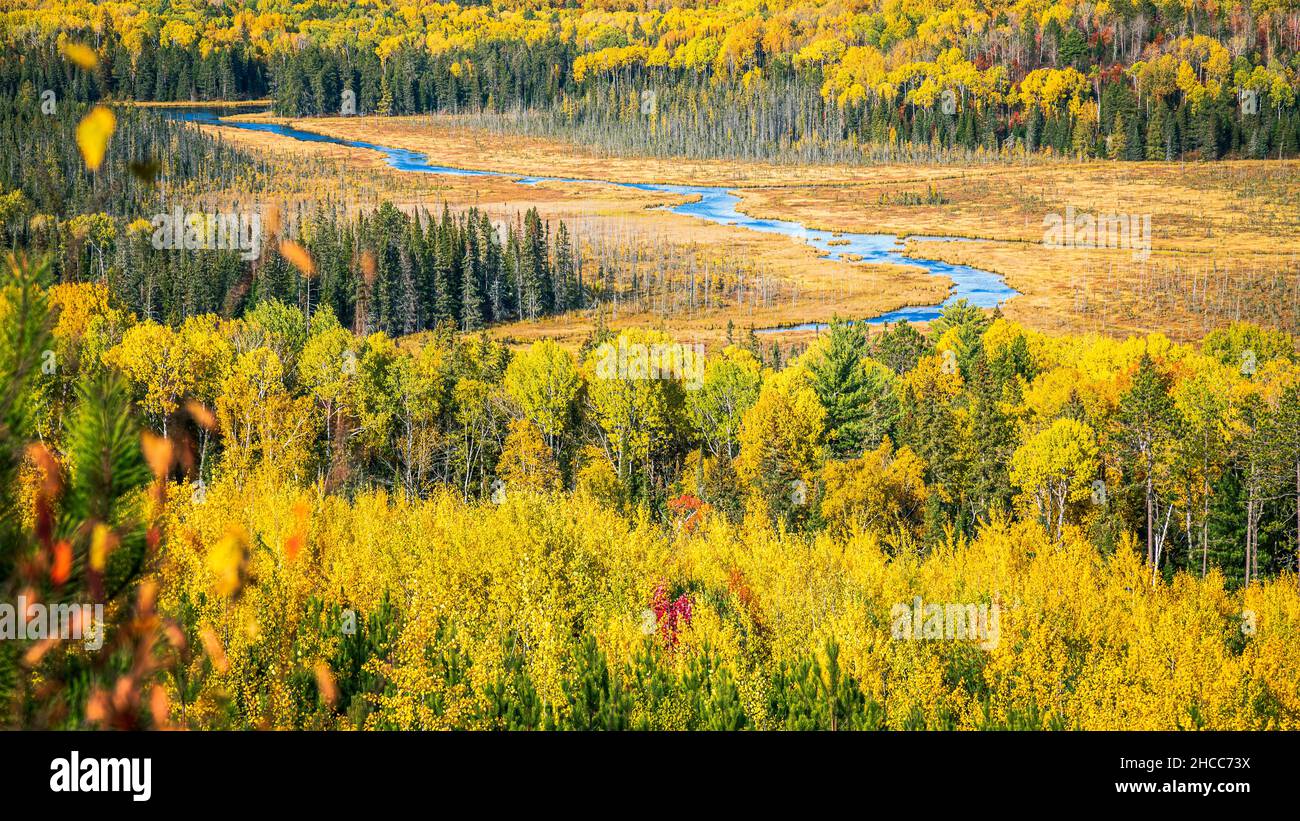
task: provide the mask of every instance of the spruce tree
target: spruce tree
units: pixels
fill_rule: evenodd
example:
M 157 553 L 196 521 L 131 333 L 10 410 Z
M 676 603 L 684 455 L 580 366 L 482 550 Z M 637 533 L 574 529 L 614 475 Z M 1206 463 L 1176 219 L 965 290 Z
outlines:
M 460 327 L 463 332 L 471 332 L 479 330 L 483 327 L 483 303 L 479 281 L 479 263 L 473 231 L 467 231 L 461 275 L 461 314 Z
M 562 313 L 578 306 L 573 249 L 567 227 L 561 220 L 556 234 L 555 243 L 554 288 L 554 312 Z
M 836 458 L 853 458 L 861 455 L 864 449 L 875 447 L 890 431 L 897 417 L 897 404 L 888 381 L 880 370 L 869 370 L 865 361 L 868 349 L 860 326 L 836 318 L 832 322 L 823 355 L 808 366 L 814 390 L 827 412 L 826 425 L 829 451 Z

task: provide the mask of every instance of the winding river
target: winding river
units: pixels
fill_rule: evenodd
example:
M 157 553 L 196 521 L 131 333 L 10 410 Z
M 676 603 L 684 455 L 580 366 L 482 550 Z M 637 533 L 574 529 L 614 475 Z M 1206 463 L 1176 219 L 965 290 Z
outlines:
M 373 150 L 385 155 L 389 165 L 398 170 L 446 175 L 510 177 L 520 184 L 531 185 L 543 182 L 574 182 L 612 185 L 640 190 L 685 195 L 694 199 L 666 210 L 734 227 L 795 238 L 822 252 L 822 258 L 863 263 L 887 263 L 919 267 L 931 275 L 948 277 L 953 283 L 948 296 L 939 304 L 904 308 L 862 320 L 868 324 L 931 320 L 937 317 L 944 306 L 962 298 L 981 308 L 993 308 L 1017 294 L 999 274 L 971 267 L 904 255 L 904 238 L 891 234 L 840 233 L 811 229 L 799 222 L 753 218 L 737 210 L 741 197 L 726 187 L 714 186 L 625 183 L 606 180 L 528 176 L 434 165 L 424 153 L 328 136 L 279 124 L 227 120 L 215 109 L 169 109 L 168 116 L 201 124 L 268 132 L 306 142 L 320 142 Z M 823 329 L 827 325 L 813 322 L 755 330 L 759 333 Z M 928 241 L 964 241 L 956 237 L 915 236 Z

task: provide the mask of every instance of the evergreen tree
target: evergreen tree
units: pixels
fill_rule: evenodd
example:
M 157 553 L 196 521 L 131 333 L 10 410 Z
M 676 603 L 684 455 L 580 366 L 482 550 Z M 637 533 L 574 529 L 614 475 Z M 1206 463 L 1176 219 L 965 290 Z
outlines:
M 562 313 L 579 306 L 576 275 L 573 251 L 567 227 L 562 220 L 556 233 L 555 244 L 554 291 L 554 313 Z
M 530 320 L 550 313 L 554 303 L 554 293 L 549 266 L 544 228 L 536 208 L 530 208 L 525 215 L 520 257 L 522 298 L 522 314 Z
M 822 356 L 809 363 L 809 371 L 813 387 L 827 412 L 826 427 L 829 452 L 836 458 L 851 458 L 859 456 L 867 449 L 875 447 L 889 431 L 897 414 L 897 404 L 887 380 L 880 370 L 869 370 L 866 363 L 867 345 L 860 326 L 836 318 L 832 321 Z
M 483 302 L 480 290 L 480 262 L 478 258 L 474 231 L 467 230 L 464 256 L 462 265 L 461 306 L 461 314 L 460 329 L 465 332 L 479 331 L 483 326 Z

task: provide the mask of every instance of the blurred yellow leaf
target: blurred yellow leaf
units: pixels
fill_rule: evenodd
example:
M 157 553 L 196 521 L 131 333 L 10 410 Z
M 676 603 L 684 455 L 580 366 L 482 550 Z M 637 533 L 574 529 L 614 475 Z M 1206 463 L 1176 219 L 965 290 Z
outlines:
M 282 256 L 300 270 L 304 277 L 309 278 L 313 276 L 315 272 L 314 261 L 304 247 L 298 243 L 290 240 L 282 240 L 279 244 L 279 251 Z
M 142 449 L 147 463 L 156 477 L 160 479 L 166 475 L 171 466 L 173 453 L 171 440 L 158 436 L 148 431 L 143 431 L 141 436 L 142 442 Z
M 228 669 L 229 665 L 224 649 L 218 636 L 210 626 L 203 626 L 199 632 L 200 638 L 205 650 L 215 669 L 223 673 Z
M 317 663 L 314 670 L 319 692 L 323 701 L 330 706 L 334 706 L 338 699 L 338 688 L 332 671 L 325 662 L 321 661 Z
M 74 64 L 85 70 L 93 70 L 99 63 L 96 51 L 81 43 L 65 42 L 61 49 L 65 58 Z
M 168 718 L 170 705 L 166 692 L 162 686 L 156 684 L 151 688 L 149 702 L 150 712 L 155 728 L 165 728 L 169 723 Z
M 102 572 L 106 566 L 107 558 L 115 544 L 116 539 L 109 527 L 103 523 L 97 523 L 93 529 L 89 556 L 89 562 L 92 569 L 98 572 Z
M 191 399 L 186 401 L 185 407 L 192 419 L 203 428 L 210 431 L 214 429 L 217 423 L 216 418 L 212 411 L 207 407 L 201 403 Z
M 242 588 L 248 557 L 248 537 L 243 528 L 237 525 L 229 525 L 226 530 L 225 535 L 208 551 L 207 562 L 208 569 L 216 576 L 215 589 L 221 595 L 234 595 Z
M 76 130 L 76 139 L 86 166 L 89 170 L 96 171 L 102 164 L 109 139 L 114 131 L 116 122 L 115 117 L 111 110 L 104 106 L 95 106 L 80 122 Z
M 27 449 L 27 456 L 40 472 L 41 488 L 45 496 L 53 498 L 59 494 L 61 486 L 61 475 L 59 466 L 57 461 L 47 448 L 42 443 L 31 443 Z

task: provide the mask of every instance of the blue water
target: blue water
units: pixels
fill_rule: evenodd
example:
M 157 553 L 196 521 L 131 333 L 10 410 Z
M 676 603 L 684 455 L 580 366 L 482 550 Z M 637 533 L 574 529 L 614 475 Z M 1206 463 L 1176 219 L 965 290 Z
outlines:
M 667 206 L 667 210 L 725 225 L 795 238 L 823 252 L 822 258 L 863 263 L 890 263 L 921 268 L 931 275 L 948 277 L 953 284 L 945 301 L 933 305 L 909 307 L 861 320 L 867 324 L 927 321 L 938 317 L 943 306 L 963 298 L 976 307 L 992 309 L 1019 293 L 1007 285 L 1001 275 L 989 271 L 904 255 L 903 238 L 890 234 L 837 233 L 810 229 L 799 222 L 753 218 L 736 210 L 741 198 L 726 187 L 712 186 L 624 183 L 594 179 L 527 176 L 435 165 L 422 153 L 365 142 L 335 138 L 279 124 L 225 120 L 213 109 L 171 109 L 168 114 L 177 119 L 210 125 L 274 133 L 307 142 L 320 142 L 373 150 L 385 155 L 390 166 L 398 170 L 456 176 L 508 177 L 527 185 L 548 182 L 598 183 L 640 190 L 684 195 L 696 198 L 681 205 Z M 813 322 L 756 330 L 756 333 L 825 329 L 827 325 Z M 915 236 L 926 241 L 970 241 L 955 237 Z

